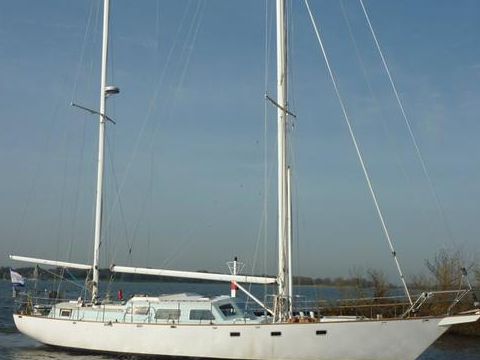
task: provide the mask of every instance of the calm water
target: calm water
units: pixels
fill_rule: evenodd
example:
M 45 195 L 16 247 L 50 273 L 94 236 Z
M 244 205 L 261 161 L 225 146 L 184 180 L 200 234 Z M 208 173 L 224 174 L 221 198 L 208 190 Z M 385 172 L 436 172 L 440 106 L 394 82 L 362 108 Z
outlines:
M 0 360 L 12 359 L 25 360 L 43 360 L 47 359 L 84 360 L 109 359 L 138 359 L 142 357 L 117 357 L 106 355 L 88 355 L 58 351 L 42 345 L 24 336 L 16 331 L 11 315 L 14 307 L 10 285 L 7 281 L 0 281 Z M 444 335 L 421 356 L 418 360 L 480 360 L 480 337 L 471 337 Z M 116 283 L 110 290 L 115 294 L 117 289 L 122 288 L 126 296 L 136 293 L 158 294 L 185 291 L 196 292 L 207 295 L 214 295 L 225 294 L 229 292 L 228 285 L 198 284 L 156 283 Z M 299 289 L 306 297 L 319 296 L 326 298 L 335 298 L 343 295 L 333 288 L 327 288 L 317 289 L 305 287 Z M 258 287 L 253 291 L 259 295 L 263 294 L 263 288 Z M 51 288 L 51 283 L 44 283 L 39 286 L 40 290 L 44 287 Z M 76 290 L 71 289 L 64 290 L 71 295 L 75 295 Z

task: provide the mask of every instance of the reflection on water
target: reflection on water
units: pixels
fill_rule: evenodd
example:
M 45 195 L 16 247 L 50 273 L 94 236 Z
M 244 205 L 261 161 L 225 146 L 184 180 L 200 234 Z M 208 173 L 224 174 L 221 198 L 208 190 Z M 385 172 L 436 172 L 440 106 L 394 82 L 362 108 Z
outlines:
M 43 345 L 26 337 L 19 333 L 13 334 L 0 334 L 0 359 L 25 360 L 36 360 L 45 359 L 60 360 L 67 359 L 74 360 L 119 359 L 118 357 L 114 357 L 101 355 L 85 354 L 64 351 Z
M 56 360 L 142 360 L 148 358 L 143 356 L 103 354 L 95 354 L 86 352 L 68 351 L 44 345 L 30 339 L 17 332 L 14 334 L 0 334 L 0 360 L 43 360 L 47 359 Z
M 444 360 L 480 360 L 480 337 L 460 336 L 446 334 L 434 343 L 418 360 Z

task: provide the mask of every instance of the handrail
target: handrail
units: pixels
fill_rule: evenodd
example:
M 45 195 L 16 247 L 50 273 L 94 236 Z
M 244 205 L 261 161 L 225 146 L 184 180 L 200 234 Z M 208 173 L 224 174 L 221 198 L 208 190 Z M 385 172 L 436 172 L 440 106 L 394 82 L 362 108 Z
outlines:
M 360 315 L 371 319 L 376 318 L 406 318 L 412 316 L 418 316 L 422 313 L 422 309 L 428 305 L 427 309 L 431 309 L 435 315 L 450 315 L 455 307 L 465 303 L 465 299 L 468 294 L 474 293 L 475 289 L 460 289 L 458 290 L 444 290 L 424 292 L 413 296 L 414 303 L 410 305 L 403 296 L 398 296 L 340 299 L 334 301 L 320 300 L 315 301 L 304 299 L 295 302 L 294 313 L 300 318 L 307 314 L 311 313 L 310 317 L 319 319 L 323 316 L 350 315 Z M 133 322 L 142 321 L 150 323 L 158 321 L 152 311 L 155 305 L 151 298 L 145 298 L 145 306 L 150 307 L 147 316 L 144 320 L 139 314 L 135 315 L 135 308 L 143 305 L 140 297 L 140 302 L 134 301 L 133 306 L 123 309 L 120 304 L 125 305 L 125 302 L 115 302 L 109 303 L 105 302 L 97 304 L 85 303 L 80 297 L 76 303 L 70 299 L 49 297 L 39 291 L 39 296 L 25 294 L 25 297 L 19 298 L 15 301 L 19 306 L 17 311 L 24 314 L 55 317 L 59 316 L 58 308 L 62 307 L 61 303 L 65 302 L 67 307 L 72 309 L 72 319 L 84 319 L 88 312 L 82 309 L 87 309 L 92 306 L 98 309 L 98 320 L 108 321 L 110 317 L 107 313 L 124 310 L 123 315 L 119 314 L 117 318 L 120 322 Z M 178 309 L 183 308 L 185 303 L 202 303 L 207 299 L 160 299 L 161 303 L 169 302 Z M 249 309 L 256 312 L 265 311 L 262 307 Z M 178 318 L 173 322 L 177 324 L 182 320 Z M 456 312 L 463 311 L 465 307 L 460 307 Z M 267 301 L 266 306 L 270 305 Z

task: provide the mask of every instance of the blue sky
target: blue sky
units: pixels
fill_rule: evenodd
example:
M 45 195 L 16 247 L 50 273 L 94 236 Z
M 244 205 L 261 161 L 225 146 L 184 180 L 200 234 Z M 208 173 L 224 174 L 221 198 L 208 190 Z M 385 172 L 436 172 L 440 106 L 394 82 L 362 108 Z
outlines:
M 110 82 L 120 87 L 122 93 L 109 101 L 109 115 L 118 122 L 108 128 L 105 235 L 101 262 L 198 270 L 225 271 L 225 262 L 238 255 L 254 272 L 275 272 L 275 111 L 267 104 L 267 235 L 265 244 L 264 207 L 265 89 L 274 96 L 274 33 L 267 37 L 268 67 L 265 71 L 265 1 L 208 1 L 142 1 L 112 0 Z M 423 271 L 424 261 L 442 247 L 461 249 L 469 260 L 476 260 L 479 249 L 480 185 L 479 105 L 480 83 L 480 3 L 476 1 L 404 1 L 364 0 L 427 166 L 440 209 L 424 174 L 357 0 L 336 1 L 310 1 L 318 23 L 389 228 L 407 276 Z M 98 103 L 101 13 L 98 0 L 62 1 L 3 1 L 0 6 L 0 166 L 2 170 L 0 193 L 0 264 L 7 266 L 9 253 L 82 262 L 91 259 L 97 132 L 97 119 L 69 106 L 71 101 L 97 109 Z M 295 186 L 296 274 L 312 276 L 346 276 L 353 267 L 381 269 L 396 281 L 393 264 L 303 2 L 293 1 L 291 19 L 291 109 L 298 115 L 292 134 Z M 267 2 L 269 22 L 273 15 L 272 1 Z

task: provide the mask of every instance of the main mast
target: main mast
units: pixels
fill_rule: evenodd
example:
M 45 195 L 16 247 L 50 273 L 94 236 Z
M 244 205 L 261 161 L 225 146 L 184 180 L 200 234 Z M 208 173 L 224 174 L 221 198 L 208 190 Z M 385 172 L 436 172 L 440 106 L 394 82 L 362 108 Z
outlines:
M 102 227 L 103 203 L 103 189 L 104 167 L 105 137 L 105 127 L 106 119 L 105 114 L 107 93 L 106 91 L 108 48 L 109 14 L 109 0 L 104 0 L 103 32 L 101 74 L 99 121 L 99 137 L 98 158 L 97 181 L 95 220 L 94 249 L 93 266 L 92 297 L 92 302 L 96 301 L 98 297 L 99 267 L 99 253 L 101 243 Z
M 290 227 L 288 215 L 287 182 L 287 138 L 286 134 L 287 122 L 287 50 L 286 9 L 286 4 L 285 0 L 277 0 L 276 5 L 277 42 L 277 119 L 278 167 L 278 268 L 278 299 L 276 308 L 279 320 L 283 320 L 288 307 L 288 295 L 291 293 L 289 280 L 288 247 L 288 232 Z

